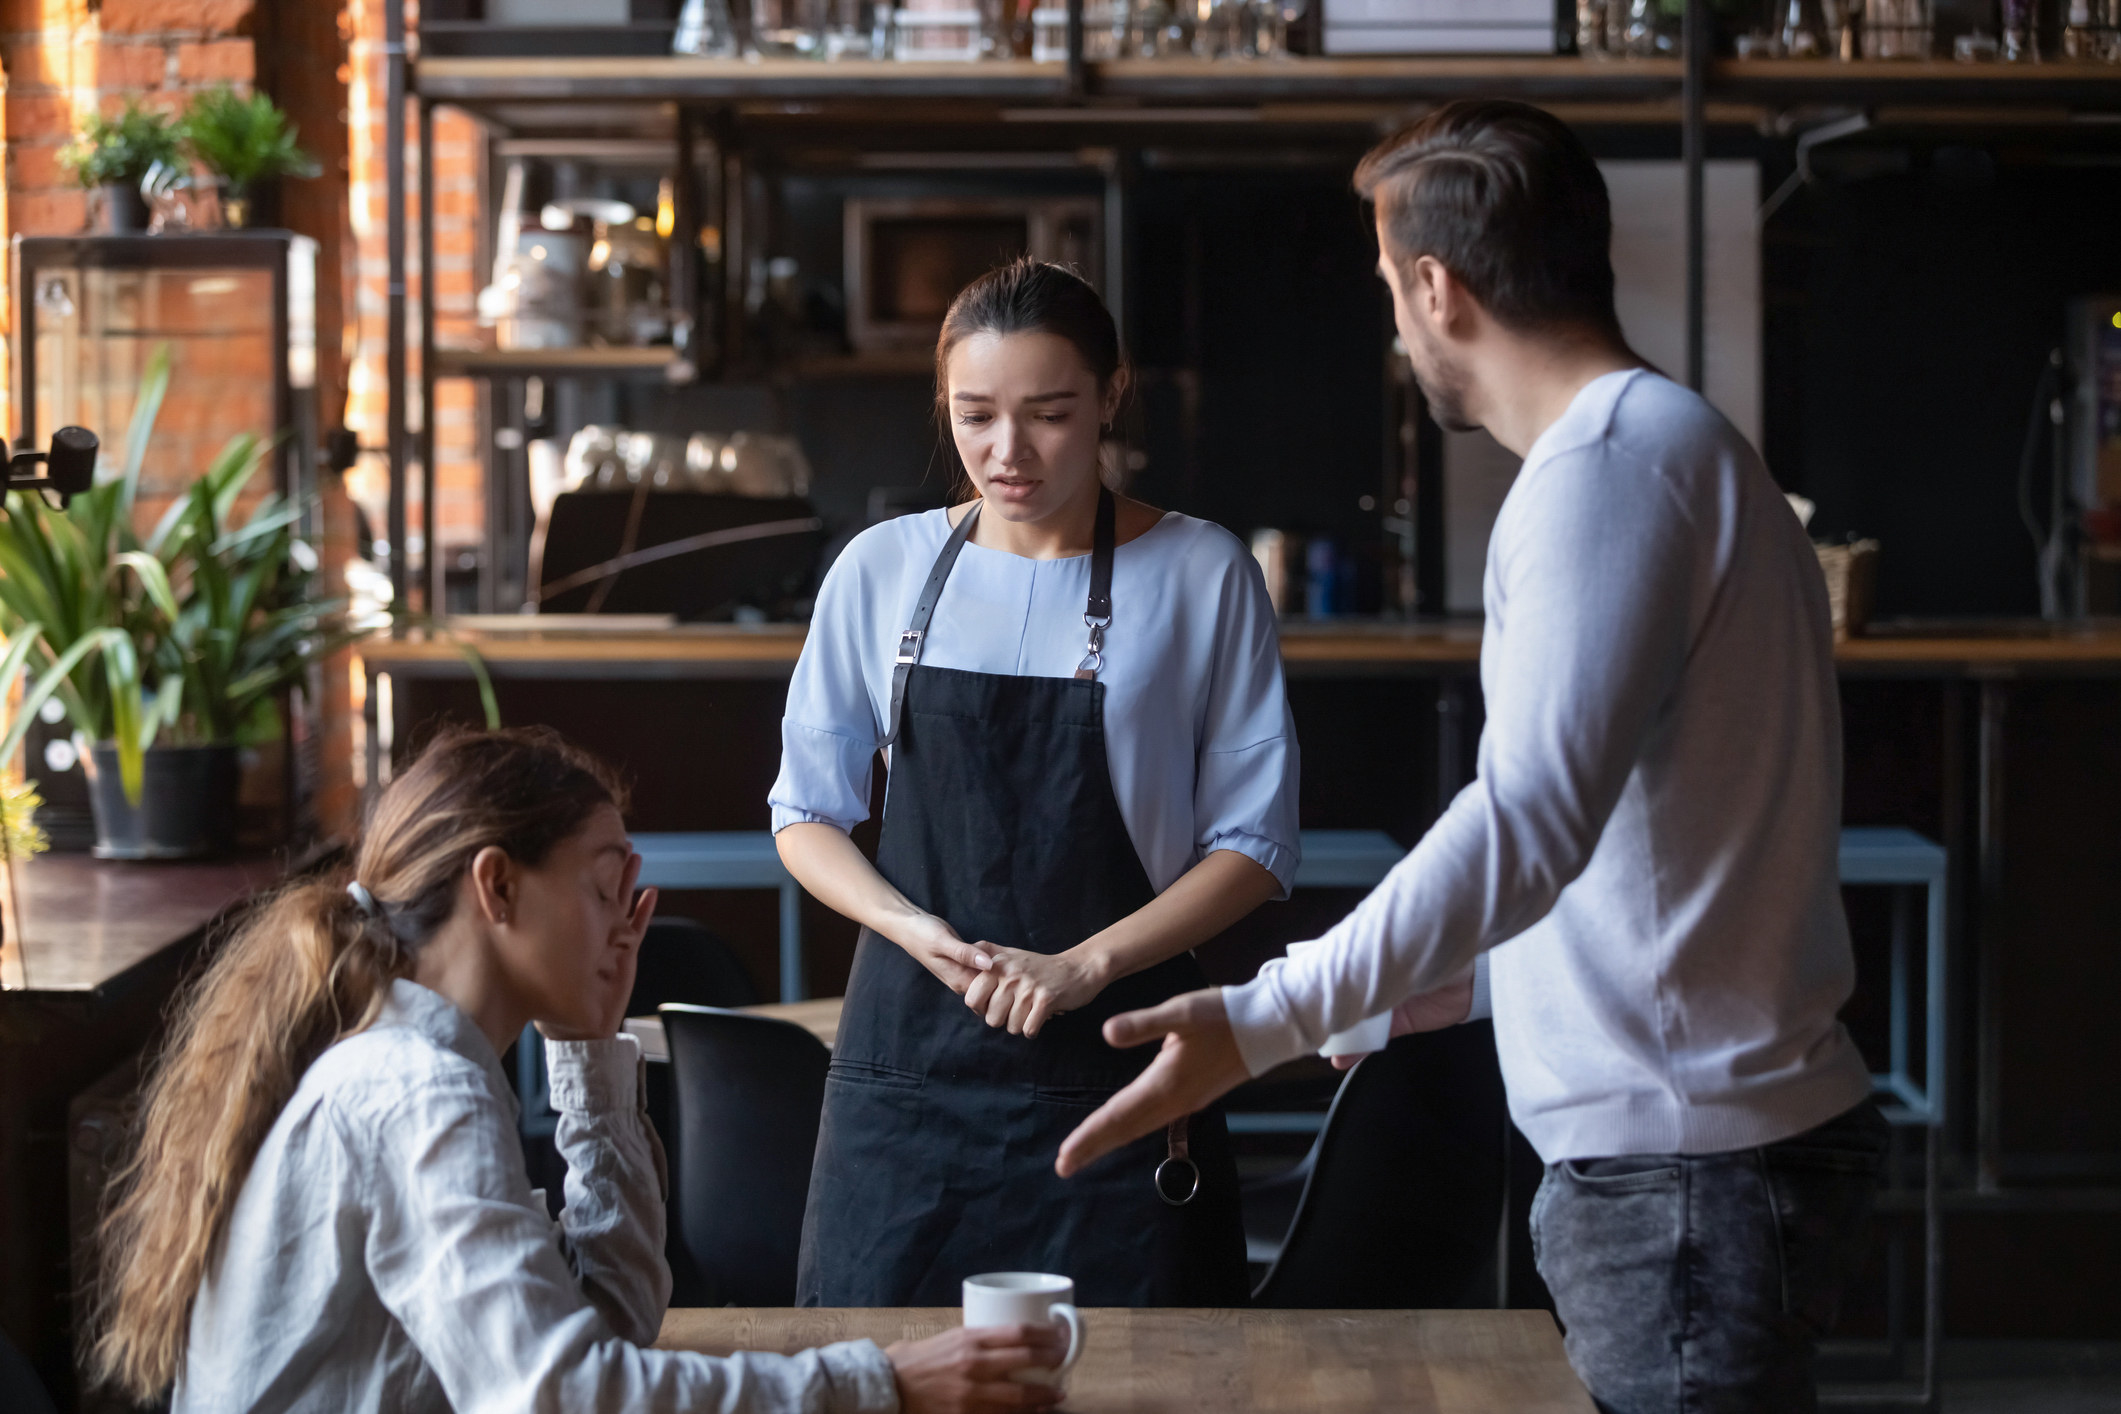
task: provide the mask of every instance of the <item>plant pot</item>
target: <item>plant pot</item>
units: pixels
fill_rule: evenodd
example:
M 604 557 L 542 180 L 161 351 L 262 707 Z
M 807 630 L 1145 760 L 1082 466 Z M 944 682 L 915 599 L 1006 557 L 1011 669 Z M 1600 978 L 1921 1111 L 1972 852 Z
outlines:
M 96 827 L 95 857 L 110 859 L 190 859 L 227 854 L 233 846 L 237 816 L 238 760 L 235 746 L 155 747 L 146 751 L 141 794 L 137 806 L 125 799 L 115 742 L 95 743 L 89 758 L 91 799 Z
M 136 182 L 114 182 L 97 187 L 101 200 L 103 234 L 137 234 L 147 231 L 150 213 L 147 201 Z
M 280 225 L 280 185 L 276 179 L 261 179 L 239 189 L 223 180 L 218 190 L 222 224 L 225 229 L 271 229 Z

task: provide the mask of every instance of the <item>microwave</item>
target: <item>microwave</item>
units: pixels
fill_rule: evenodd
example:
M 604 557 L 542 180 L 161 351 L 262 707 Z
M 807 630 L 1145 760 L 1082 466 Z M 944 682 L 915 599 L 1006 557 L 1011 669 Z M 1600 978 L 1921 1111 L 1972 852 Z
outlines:
M 1076 269 L 1094 286 L 1101 284 L 1102 202 L 1094 197 L 850 198 L 845 203 L 844 250 L 848 338 L 857 353 L 933 348 L 950 302 L 967 285 L 992 268 L 1026 254 Z

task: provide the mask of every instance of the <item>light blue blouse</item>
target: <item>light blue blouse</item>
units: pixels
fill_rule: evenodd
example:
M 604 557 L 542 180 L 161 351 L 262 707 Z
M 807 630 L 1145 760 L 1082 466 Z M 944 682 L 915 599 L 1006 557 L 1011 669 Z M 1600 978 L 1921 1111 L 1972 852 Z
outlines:
M 1212 850 L 1230 849 L 1261 863 L 1288 890 L 1298 861 L 1298 749 L 1284 691 L 1276 619 L 1255 562 L 1235 536 L 1211 523 L 1170 512 L 1149 531 L 1115 549 L 1111 624 L 1105 635 L 1103 681 L 1107 755 L 1119 810 L 1153 887 L 1160 893 Z M 950 527 L 945 511 L 894 518 L 863 532 L 848 545 L 826 576 L 786 703 L 781 770 L 770 794 L 775 832 L 797 822 L 825 822 L 847 830 L 867 818 L 876 745 L 884 733 L 896 644 Z M 1040 561 L 967 543 L 936 607 L 920 660 L 927 665 L 1000 675 L 1070 677 L 1085 653 L 1090 556 Z

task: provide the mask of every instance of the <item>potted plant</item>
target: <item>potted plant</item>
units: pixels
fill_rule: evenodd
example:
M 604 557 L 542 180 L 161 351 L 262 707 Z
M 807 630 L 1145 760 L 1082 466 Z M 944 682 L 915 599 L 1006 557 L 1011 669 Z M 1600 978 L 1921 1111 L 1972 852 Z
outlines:
M 180 158 L 180 143 L 177 128 L 166 115 L 140 106 L 137 101 L 129 101 L 116 116 L 97 114 L 85 120 L 73 141 L 59 155 L 60 162 L 82 187 L 100 192 L 105 233 L 118 234 L 144 231 L 149 212 L 140 182 L 158 162 L 173 166 Z
M 50 842 L 34 818 L 43 803 L 34 780 L 25 779 L 14 763 L 31 725 L 71 668 L 86 654 L 98 648 L 99 640 L 93 636 L 78 643 L 70 654 L 22 688 L 19 702 L 15 695 L 28 670 L 30 654 L 38 644 L 41 625 L 25 625 L 0 642 L 0 889 L 4 889 L 5 907 L 0 910 L 0 940 L 10 932 L 21 940 L 20 892 L 15 863 L 47 850 Z M 29 987 L 26 954 L 18 948 L 19 986 Z
M 340 604 L 310 600 L 315 555 L 294 533 L 302 510 L 276 494 L 264 497 L 238 526 L 233 515 L 247 485 L 266 461 L 269 445 L 247 434 L 234 439 L 143 540 L 132 526 L 140 467 L 169 376 L 168 350 L 152 355 L 118 471 L 58 513 L 31 493 L 15 493 L 0 524 L 0 609 L 15 636 L 34 630 L 30 662 L 46 672 L 65 667 L 53 690 L 86 743 L 99 856 L 121 858 L 190 857 L 225 852 L 234 836 L 238 746 L 277 734 L 279 694 L 316 662 L 353 639 Z
M 242 95 L 226 84 L 204 91 L 192 100 L 179 127 L 192 155 L 213 173 L 221 187 L 221 204 L 225 225 L 246 228 L 259 213 L 255 204 L 264 185 L 283 177 L 315 177 L 322 169 L 298 144 L 296 130 L 276 104 L 262 92 Z

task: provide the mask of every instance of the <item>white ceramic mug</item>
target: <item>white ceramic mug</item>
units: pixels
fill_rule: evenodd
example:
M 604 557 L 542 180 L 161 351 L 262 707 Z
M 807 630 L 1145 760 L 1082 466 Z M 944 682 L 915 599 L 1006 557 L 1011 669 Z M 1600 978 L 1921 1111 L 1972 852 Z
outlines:
M 1015 1324 L 1059 1323 L 1067 1326 L 1069 1339 L 1065 1356 L 1057 1367 L 1032 1367 L 1015 1372 L 1012 1378 L 1023 1383 L 1061 1384 L 1078 1359 L 1084 1346 L 1084 1324 L 1078 1308 L 1073 1304 L 1074 1290 L 1072 1280 L 1058 1275 L 1023 1272 L 997 1272 L 965 1278 L 962 1285 L 964 1326 L 979 1327 Z
M 1364 1055 L 1384 1050 L 1390 1042 L 1391 1012 L 1362 1020 L 1351 1028 L 1331 1034 L 1317 1052 L 1322 1057 Z M 1293 960 L 1304 950 L 1322 946 L 1318 940 L 1288 944 L 1287 953 Z

